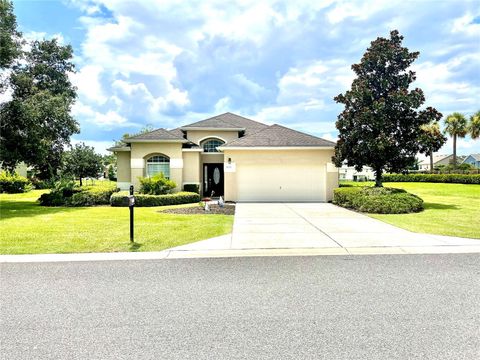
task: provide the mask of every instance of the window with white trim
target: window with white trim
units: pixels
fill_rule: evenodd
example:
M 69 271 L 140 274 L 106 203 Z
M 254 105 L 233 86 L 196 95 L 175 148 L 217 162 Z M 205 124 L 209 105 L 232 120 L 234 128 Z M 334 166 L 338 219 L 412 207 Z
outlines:
M 163 173 L 164 177 L 168 179 L 170 178 L 170 160 L 167 156 L 161 155 L 155 155 L 147 159 L 146 164 L 146 173 L 147 177 L 153 176 L 159 173 Z
M 202 147 L 204 152 L 211 153 L 218 152 L 217 147 L 218 147 L 224 144 L 224 142 L 218 139 L 209 139 L 204 142 L 203 143 Z

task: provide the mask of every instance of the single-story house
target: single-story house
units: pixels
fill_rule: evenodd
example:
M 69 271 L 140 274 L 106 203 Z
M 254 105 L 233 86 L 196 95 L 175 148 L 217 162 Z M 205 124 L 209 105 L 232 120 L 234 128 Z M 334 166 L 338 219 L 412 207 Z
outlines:
M 480 169 L 480 154 L 470 154 L 463 160 L 462 164 L 469 164 L 479 169 Z
M 375 180 L 375 174 L 372 168 L 367 166 L 363 167 L 362 171 L 356 171 L 355 167 L 344 164 L 339 170 L 339 179 L 341 180 L 360 181 Z
M 124 139 L 124 145 L 110 148 L 117 156 L 117 181 L 119 189 L 127 189 L 132 183 L 136 189 L 139 185 L 139 177 L 148 177 L 160 172 L 175 182 L 179 192 L 186 184 L 197 184 L 203 196 L 223 196 L 226 201 L 330 201 L 333 197 L 333 189 L 338 186 L 338 170 L 331 161 L 336 143 L 279 125 L 269 125 L 230 113 L 225 113 L 205 120 L 182 126 L 172 130 L 160 129 Z
M 445 166 L 451 165 L 453 162 L 453 154 L 434 154 L 433 157 L 433 162 L 434 168 L 438 166 L 444 165 Z M 424 170 L 429 171 L 430 169 L 430 159 L 428 156 L 419 162 L 419 170 Z M 465 158 L 465 156 L 463 156 L 457 155 L 457 164 L 461 164 L 462 162 Z

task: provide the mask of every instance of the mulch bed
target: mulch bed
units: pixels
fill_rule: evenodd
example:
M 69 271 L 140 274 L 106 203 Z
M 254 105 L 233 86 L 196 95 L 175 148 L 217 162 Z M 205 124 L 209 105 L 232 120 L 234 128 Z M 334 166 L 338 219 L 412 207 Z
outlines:
M 227 204 L 222 208 L 215 204 L 209 204 L 210 211 L 205 211 L 203 207 L 199 206 L 182 208 L 170 209 L 161 211 L 159 212 L 178 214 L 214 214 L 231 215 L 235 215 L 235 204 Z

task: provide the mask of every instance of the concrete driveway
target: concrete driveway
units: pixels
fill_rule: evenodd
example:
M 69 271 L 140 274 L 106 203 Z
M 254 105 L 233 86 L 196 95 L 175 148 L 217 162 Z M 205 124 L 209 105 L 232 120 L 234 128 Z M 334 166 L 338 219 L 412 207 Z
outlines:
M 237 203 L 231 243 L 231 249 L 268 248 L 341 248 L 433 246 L 456 245 L 480 245 L 479 240 L 457 238 L 442 236 L 413 233 L 358 213 L 327 203 Z

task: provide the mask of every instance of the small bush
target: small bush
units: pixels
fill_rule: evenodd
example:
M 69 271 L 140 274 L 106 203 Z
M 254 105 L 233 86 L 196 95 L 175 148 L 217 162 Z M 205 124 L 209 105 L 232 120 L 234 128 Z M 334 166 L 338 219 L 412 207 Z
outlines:
M 199 185 L 197 184 L 185 184 L 183 190 L 186 192 L 193 192 L 199 194 Z
M 142 177 L 139 178 L 140 184 L 140 188 L 139 192 L 143 194 L 156 195 L 162 195 L 170 193 L 176 186 L 176 183 L 171 180 L 165 178 L 162 172 L 151 177 L 142 178 Z
M 384 182 L 418 182 L 441 183 L 449 183 L 472 184 L 480 184 L 480 174 L 386 174 L 382 176 Z
M 395 214 L 417 212 L 423 210 L 423 200 L 417 196 L 409 193 L 402 189 L 366 187 L 343 187 L 335 189 L 333 203 L 340 206 L 368 213 Z
M 33 187 L 31 182 L 26 178 L 15 173 L 12 174 L 3 170 L 0 174 L 0 193 L 24 193 L 30 191 Z
M 180 192 L 172 194 L 160 195 L 136 194 L 135 197 L 135 206 L 142 207 L 162 206 L 183 204 L 200 202 L 200 198 L 199 194 L 190 192 Z M 118 207 L 123 207 L 128 206 L 128 191 L 123 191 L 113 194 L 110 199 L 110 205 Z

